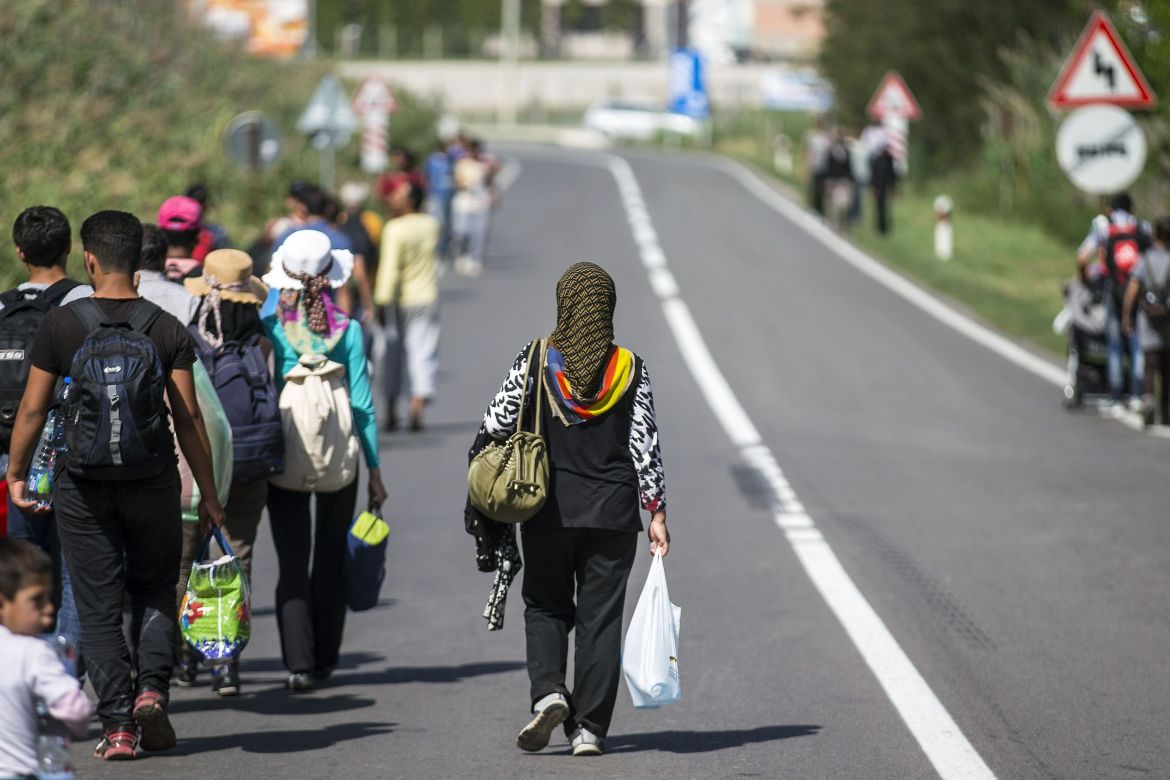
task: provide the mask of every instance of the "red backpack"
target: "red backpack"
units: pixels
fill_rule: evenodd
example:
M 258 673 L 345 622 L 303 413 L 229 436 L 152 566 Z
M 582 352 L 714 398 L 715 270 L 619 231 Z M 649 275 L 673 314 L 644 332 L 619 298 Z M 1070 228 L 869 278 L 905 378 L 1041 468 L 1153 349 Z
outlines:
M 1119 291 L 1125 287 L 1133 270 L 1140 260 L 1142 254 L 1151 247 L 1151 242 L 1147 233 L 1136 221 L 1128 224 L 1120 224 L 1113 222 L 1109 225 L 1105 247 L 1105 264 L 1109 277 L 1116 285 Z

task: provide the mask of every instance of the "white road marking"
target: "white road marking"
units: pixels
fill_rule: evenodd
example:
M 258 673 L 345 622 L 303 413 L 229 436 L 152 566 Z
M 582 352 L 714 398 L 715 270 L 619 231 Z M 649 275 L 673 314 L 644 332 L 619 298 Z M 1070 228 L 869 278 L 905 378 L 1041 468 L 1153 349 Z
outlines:
M 775 522 L 788 539 L 804 569 L 840 622 L 942 780 L 994 780 L 994 775 L 964 735 L 849 576 L 793 490 L 771 452 L 716 363 L 669 270 L 631 165 L 620 157 L 606 155 L 608 167 L 616 181 L 639 252 L 683 358 L 719 422 L 744 459 L 768 485 L 771 492 Z M 1003 339 L 1018 352 L 1013 358 L 1038 373 L 1043 362 Z M 918 305 L 937 304 L 941 309 L 929 311 L 941 319 L 949 309 L 927 295 Z M 905 297 L 921 291 L 911 285 L 899 292 Z

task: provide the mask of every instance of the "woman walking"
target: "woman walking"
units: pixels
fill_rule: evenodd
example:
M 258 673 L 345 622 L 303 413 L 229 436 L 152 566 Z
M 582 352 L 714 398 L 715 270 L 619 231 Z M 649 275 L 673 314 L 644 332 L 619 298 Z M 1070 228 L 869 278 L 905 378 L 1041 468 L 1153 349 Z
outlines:
M 184 286 L 198 301 L 189 330 L 201 360 L 210 375 L 233 432 L 233 470 L 222 533 L 242 567 L 250 587 L 252 583 L 252 551 L 268 492 L 268 476 L 279 467 L 284 449 L 271 371 L 273 348 L 258 313 L 268 294 L 268 287 L 252 275 L 253 263 L 248 253 L 233 249 L 218 249 L 206 255 L 201 276 L 184 279 Z M 222 696 L 239 695 L 241 684 L 237 659 L 228 664 L 213 668 L 212 691 Z M 186 523 L 179 586 L 184 592 L 193 562 L 204 542 L 192 523 Z M 187 688 L 195 683 L 199 658 L 180 636 L 180 656 L 176 668 L 176 682 Z M 215 544 L 212 560 L 222 553 Z
M 283 659 L 289 673 L 287 688 L 301 692 L 328 678 L 337 665 L 346 612 L 342 571 L 348 527 L 357 503 L 357 477 L 333 491 L 298 491 L 270 483 L 267 502 L 279 564 L 276 604 Z M 380 507 L 386 496 L 380 473 L 376 420 L 360 323 L 348 317 L 333 301 L 332 291 L 345 285 L 353 266 L 352 252 L 332 249 L 329 237 L 315 230 L 301 230 L 290 235 L 273 255 L 272 269 L 262 278 L 270 286 L 281 291 L 276 313 L 264 319 L 264 326 L 273 343 L 278 391 L 282 391 L 289 372 L 297 368 L 302 356 L 323 356 L 343 367 L 354 430 L 368 465 L 368 500 L 370 507 Z M 316 526 L 310 518 L 310 498 L 316 497 Z
M 619 687 L 622 614 L 626 588 L 642 527 L 639 506 L 651 514 L 649 534 L 651 552 L 667 553 L 670 539 L 666 525 L 664 477 L 648 371 L 640 357 L 613 343 L 613 317 L 617 296 L 613 279 L 597 265 L 580 262 L 570 267 L 557 284 L 557 323 L 534 369 L 545 371 L 545 397 L 535 397 L 536 373 L 525 386 L 530 348 L 522 350 L 485 416 L 484 429 L 492 438 L 503 439 L 514 433 L 521 405 L 527 403 L 525 417 L 540 413 L 550 464 L 549 497 L 539 513 L 521 527 L 525 569 L 523 585 L 528 667 L 533 718 L 519 734 L 516 742 L 523 751 L 538 751 L 546 747 L 555 728 L 563 723 L 574 755 L 601 755 Z M 565 682 L 569 636 L 575 630 L 575 680 L 571 691 Z

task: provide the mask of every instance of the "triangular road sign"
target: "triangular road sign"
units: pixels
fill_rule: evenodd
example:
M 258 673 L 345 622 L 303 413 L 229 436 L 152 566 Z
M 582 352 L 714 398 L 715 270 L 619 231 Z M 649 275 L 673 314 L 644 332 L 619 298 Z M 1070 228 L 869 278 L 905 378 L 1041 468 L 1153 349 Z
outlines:
M 1153 108 L 1157 101 L 1149 85 L 1106 14 L 1101 11 L 1095 11 L 1081 36 L 1072 54 L 1064 65 L 1048 98 L 1049 106 L 1058 109 L 1069 109 L 1091 104 L 1108 104 L 1126 108 Z
M 344 88 L 335 76 L 325 75 L 319 83 L 308 105 L 297 121 L 296 127 L 299 132 L 310 135 L 321 132 L 327 132 L 339 137 L 346 138 L 359 126 Z
M 901 75 L 895 71 L 889 71 L 885 75 L 880 85 L 867 107 L 867 113 L 876 120 L 881 120 L 888 115 L 894 115 L 902 117 L 908 120 L 918 120 L 921 115 L 921 108 L 911 92 Z
M 353 112 L 359 116 L 370 114 L 390 115 L 397 110 L 397 103 L 389 86 L 383 79 L 375 76 L 367 76 L 361 83 L 353 100 Z

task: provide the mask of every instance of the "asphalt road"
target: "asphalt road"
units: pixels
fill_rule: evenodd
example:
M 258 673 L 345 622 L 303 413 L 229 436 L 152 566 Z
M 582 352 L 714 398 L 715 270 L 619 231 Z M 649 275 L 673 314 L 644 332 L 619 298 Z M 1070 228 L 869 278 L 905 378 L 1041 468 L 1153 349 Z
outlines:
M 285 693 L 271 608 L 276 566 L 266 525 L 257 552 L 254 640 L 243 662 L 245 695 L 222 701 L 202 688 L 175 692 L 172 707 L 181 745 L 173 752 L 117 767 L 99 765 L 78 745 L 79 777 L 415 778 L 608 777 L 927 778 L 938 774 L 774 522 L 766 490 L 729 440 L 684 362 L 641 262 L 613 177 L 598 153 L 517 147 L 506 150 L 523 166 L 497 214 L 484 276 L 473 281 L 449 275 L 444 281 L 441 388 L 426 433 L 383 436 L 384 472 L 391 491 L 389 574 L 378 609 L 349 618 L 342 667 L 328 687 L 300 697 Z M 1170 664 L 1167 444 L 1099 418 L 1064 413 L 1057 389 L 948 329 L 859 273 L 716 166 L 700 159 L 628 155 L 678 287 L 723 374 L 849 575 L 984 762 L 1000 778 L 1170 777 Z M 475 571 L 472 540 L 462 530 L 465 454 L 483 410 L 523 343 L 552 329 L 554 282 L 567 265 L 582 258 L 601 263 L 615 278 L 619 293 L 617 339 L 646 358 L 654 383 L 667 472 L 672 551 L 666 566 L 673 600 L 682 607 L 682 702 L 658 711 L 635 711 L 622 690 L 606 757 L 573 760 L 559 737 L 545 754 L 522 755 L 512 742 L 528 713 L 519 589 L 512 595 L 503 632 L 487 633 L 481 613 L 492 579 Z M 630 609 L 650 563 L 646 555 L 631 577 Z

